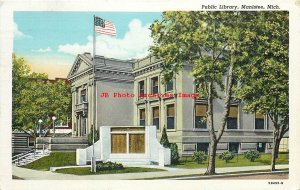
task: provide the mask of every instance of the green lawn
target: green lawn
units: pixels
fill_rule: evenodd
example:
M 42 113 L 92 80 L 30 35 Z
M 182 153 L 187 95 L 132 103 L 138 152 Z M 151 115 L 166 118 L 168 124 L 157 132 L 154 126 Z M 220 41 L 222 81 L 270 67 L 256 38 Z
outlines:
M 90 171 L 90 167 L 83 167 L 79 168 L 68 168 L 55 170 L 57 171 L 55 172 L 67 174 L 84 175 L 91 175 L 108 174 L 125 173 L 133 173 L 148 172 L 165 171 L 165 170 L 153 168 L 149 168 L 131 167 L 126 167 L 123 169 L 119 170 L 115 170 L 99 171 L 95 173 L 93 173 Z
M 22 167 L 30 169 L 41 170 L 49 170 L 50 167 L 61 166 L 67 166 L 76 165 L 76 152 L 53 152 L 48 156 L 44 157 L 27 165 Z M 247 166 L 270 165 L 271 154 L 261 154 L 261 157 L 254 162 L 251 162 L 245 159 L 243 155 L 236 157 L 228 163 L 222 160 L 220 160 L 217 156 L 216 161 L 216 167 L 226 167 Z M 173 165 L 170 167 L 187 168 L 207 168 L 207 161 L 201 164 L 198 164 L 189 157 L 187 158 L 183 158 L 178 165 Z M 126 168 L 121 171 L 109 171 L 112 173 L 121 173 L 140 172 L 155 171 L 155 169 L 143 168 Z M 277 164 L 288 164 L 289 157 L 288 153 L 281 153 L 277 160 Z M 74 172 L 76 173 L 72 167 L 68 169 L 64 169 L 57 171 L 63 173 Z M 90 170 L 86 168 L 82 168 L 78 169 L 83 171 L 78 171 L 85 174 L 76 174 L 79 175 L 87 175 L 89 174 L 84 172 L 84 171 L 88 172 Z
M 243 155 L 241 155 L 235 156 L 235 158 L 227 163 L 225 161 L 221 160 L 217 157 L 216 160 L 216 167 L 228 167 L 247 166 L 253 166 L 266 165 L 270 165 L 271 159 L 271 154 L 261 154 L 260 158 L 255 161 L 256 162 L 251 162 L 243 157 L 245 156 Z M 207 166 L 207 161 L 202 163 L 203 164 L 198 164 L 194 161 L 193 161 L 191 157 L 186 157 L 188 158 L 183 158 L 178 165 L 172 165 L 172 167 L 185 168 L 206 168 Z M 276 164 L 288 164 L 288 161 L 289 157 L 288 153 L 281 153 L 278 158 Z
M 26 165 L 22 167 L 30 169 L 41 170 L 48 170 L 51 168 L 49 167 L 61 166 L 65 166 L 76 165 L 76 152 L 51 152 L 50 155 L 42 158 Z

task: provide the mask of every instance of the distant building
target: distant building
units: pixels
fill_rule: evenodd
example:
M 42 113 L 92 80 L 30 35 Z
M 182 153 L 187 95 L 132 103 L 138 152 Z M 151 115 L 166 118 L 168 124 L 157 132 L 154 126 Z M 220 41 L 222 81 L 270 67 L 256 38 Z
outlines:
M 284 134 L 280 142 L 279 148 L 279 152 L 289 152 L 289 132 L 288 132 Z
M 70 80 L 72 88 L 72 124 L 73 136 L 86 136 L 90 131 L 92 124 L 96 123 L 96 127 L 103 126 L 135 126 L 156 125 L 158 138 L 160 138 L 163 127 L 166 127 L 170 142 L 177 143 L 181 155 L 190 155 L 195 151 L 208 151 L 209 143 L 209 138 L 208 129 L 205 120 L 205 115 L 207 108 L 207 100 L 203 97 L 199 97 L 194 84 L 194 80 L 190 73 L 192 66 L 185 63 L 183 68 L 175 78 L 164 85 L 162 83 L 161 66 L 164 60 L 158 60 L 153 56 L 148 56 L 143 59 L 132 61 L 126 61 L 96 56 L 94 66 L 92 56 L 88 53 L 78 55 L 70 72 L 68 78 Z M 232 101 L 225 131 L 217 148 L 217 152 L 230 151 L 240 153 L 249 150 L 257 150 L 261 152 L 271 152 L 272 144 L 273 128 L 271 120 L 267 116 L 256 113 L 246 113 L 242 111 L 242 103 L 239 101 Z M 218 129 L 221 119 L 224 104 L 222 100 L 214 100 L 214 116 L 215 128 Z M 114 93 L 119 93 L 123 98 L 112 97 Z M 107 93 L 108 98 L 100 97 L 103 93 Z
M 25 131 L 18 129 L 14 129 L 12 133 L 12 155 L 16 155 L 18 154 L 27 152 L 33 149 L 35 145 L 35 138 Z

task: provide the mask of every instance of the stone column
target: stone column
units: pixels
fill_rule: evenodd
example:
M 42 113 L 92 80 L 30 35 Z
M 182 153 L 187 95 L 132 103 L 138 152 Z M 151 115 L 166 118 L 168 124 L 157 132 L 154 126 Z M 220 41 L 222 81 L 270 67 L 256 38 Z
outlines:
M 75 133 L 76 127 L 76 118 L 75 107 L 76 101 L 75 103 L 76 97 L 76 88 L 74 87 L 71 88 L 72 98 L 72 111 L 71 115 L 72 125 L 72 136 L 76 136 L 76 131 Z

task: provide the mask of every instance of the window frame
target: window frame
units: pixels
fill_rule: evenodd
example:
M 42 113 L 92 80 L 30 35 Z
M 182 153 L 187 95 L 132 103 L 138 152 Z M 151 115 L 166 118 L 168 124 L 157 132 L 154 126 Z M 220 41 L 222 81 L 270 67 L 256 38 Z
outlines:
M 253 116 L 254 114 L 254 131 L 260 131 L 267 130 L 267 116 L 265 115 L 263 115 L 264 122 L 263 127 L 262 129 L 256 128 L 256 118 L 257 120 L 256 116 L 256 112 L 254 112 Z
M 159 94 L 159 77 L 157 76 L 153 76 L 155 77 L 152 77 L 150 81 L 151 83 L 151 94 Z M 157 78 L 157 86 L 154 86 L 154 82 L 153 84 L 155 78 Z M 157 87 L 157 93 L 154 93 L 154 89 L 153 91 L 154 87 Z
M 169 131 L 176 131 L 176 110 L 175 103 L 168 103 L 170 104 L 166 104 L 165 107 L 165 111 L 166 121 L 165 119 L 166 126 L 166 130 Z M 173 115 L 174 123 L 173 121 L 174 125 L 173 128 L 169 129 L 168 126 L 168 116 L 169 118 L 168 113 L 168 106 L 170 106 L 173 105 L 174 107 L 174 117 Z
M 80 90 L 80 103 L 86 103 L 88 101 L 87 98 L 87 89 L 84 88 Z M 83 97 L 83 92 L 82 94 L 83 90 L 85 92 L 84 96 L 84 100 Z
M 140 97 L 141 92 L 140 83 L 143 82 L 143 86 L 144 84 L 143 89 L 143 95 L 145 95 L 146 89 L 146 84 L 145 80 L 141 80 L 139 81 L 138 82 L 138 99 L 142 99 L 145 97 Z
M 139 108 L 138 117 L 138 125 L 141 126 L 146 126 L 146 109 L 144 108 Z M 144 125 L 141 125 L 141 110 L 144 110 L 144 120 L 143 118 L 144 122 Z
M 161 126 L 160 118 L 160 114 L 161 116 L 160 111 L 160 106 L 159 105 L 155 105 L 151 107 L 151 124 L 154 125 L 154 119 L 157 118 L 158 120 L 158 126 L 156 126 L 156 130 L 159 131 L 160 131 L 160 124 Z M 155 109 L 158 108 L 158 115 L 159 113 L 158 117 L 154 117 L 154 109 Z
M 196 101 L 195 105 L 194 114 L 194 129 L 197 130 L 205 130 L 205 132 L 208 128 L 207 123 L 207 119 L 205 122 L 205 128 L 199 128 L 195 126 L 197 126 L 196 117 L 207 117 L 206 115 L 204 116 L 198 116 L 196 115 L 197 109 L 197 105 L 199 105 L 206 106 L 206 110 L 205 114 L 207 111 L 208 107 L 207 103 L 197 103 Z
M 231 104 L 230 107 L 235 107 L 237 108 L 237 111 L 236 124 L 237 127 L 235 128 L 228 128 L 228 119 L 233 117 L 229 117 L 229 114 L 227 118 L 226 125 L 226 130 L 239 130 L 240 128 L 239 119 L 240 115 L 240 111 L 239 106 L 238 104 Z M 230 108 L 229 109 L 229 113 L 230 115 Z
M 196 145 L 196 151 L 203 151 L 207 154 L 209 152 L 210 144 L 209 142 L 197 142 Z M 206 150 L 200 150 L 200 144 L 201 144 L 206 147 Z
M 238 154 L 240 152 L 240 148 L 241 144 L 240 142 L 229 142 L 228 145 L 228 151 L 234 153 L 234 154 Z M 232 147 L 229 145 L 238 145 L 237 150 L 237 152 L 234 152 L 230 151 L 230 147 Z
M 173 92 L 174 90 L 174 80 L 172 79 L 168 81 L 165 85 L 165 92 Z M 171 82 L 172 80 L 172 89 L 171 90 L 167 90 L 169 89 L 167 88 L 169 83 Z

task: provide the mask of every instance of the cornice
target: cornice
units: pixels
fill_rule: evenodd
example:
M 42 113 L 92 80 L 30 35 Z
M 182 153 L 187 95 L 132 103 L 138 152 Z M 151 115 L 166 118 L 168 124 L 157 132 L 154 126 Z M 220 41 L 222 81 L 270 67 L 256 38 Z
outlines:
M 158 62 L 154 64 L 152 64 L 147 66 L 133 71 L 133 73 L 134 77 L 139 76 L 146 73 L 154 70 L 162 68 L 161 67 L 161 63 L 163 62 Z

